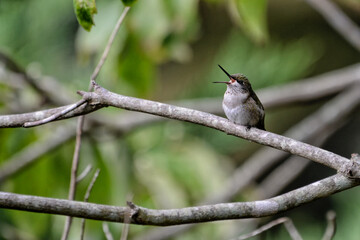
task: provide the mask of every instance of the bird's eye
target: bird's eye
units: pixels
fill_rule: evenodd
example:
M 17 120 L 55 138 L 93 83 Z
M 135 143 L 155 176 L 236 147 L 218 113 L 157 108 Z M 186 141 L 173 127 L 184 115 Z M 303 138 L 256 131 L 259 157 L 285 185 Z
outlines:
M 237 82 L 241 85 L 244 85 L 244 82 L 243 81 L 239 81 Z

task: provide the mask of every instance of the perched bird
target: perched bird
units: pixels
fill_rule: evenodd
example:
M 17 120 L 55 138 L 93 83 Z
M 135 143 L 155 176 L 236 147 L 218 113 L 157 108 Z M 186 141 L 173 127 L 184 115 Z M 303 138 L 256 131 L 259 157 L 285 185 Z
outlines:
M 265 114 L 264 108 L 262 104 L 258 98 L 253 90 L 249 81 L 245 75 L 239 73 L 231 75 L 226 71 L 219 65 L 219 66 L 225 73 L 229 78 L 230 80 L 226 82 L 213 82 L 216 83 L 223 83 L 227 84 L 227 89 L 224 95 L 224 98 L 222 104 L 223 109 L 228 119 L 234 123 L 245 126 L 249 129 L 252 127 L 254 127 L 265 130 L 264 122 Z

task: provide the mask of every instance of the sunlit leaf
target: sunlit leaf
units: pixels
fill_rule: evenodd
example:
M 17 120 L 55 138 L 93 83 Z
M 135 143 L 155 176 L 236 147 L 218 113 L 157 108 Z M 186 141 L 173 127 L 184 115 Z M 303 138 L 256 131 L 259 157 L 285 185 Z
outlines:
M 262 43 L 266 41 L 268 37 L 267 22 L 266 18 L 267 0 L 235 0 L 233 1 L 235 8 L 233 12 L 233 16 L 238 23 L 251 38 L 258 43 Z
M 97 13 L 97 11 L 96 7 L 95 0 L 74 0 L 73 3 L 76 16 L 79 23 L 85 30 L 90 31 L 92 26 L 94 25 L 93 15 Z

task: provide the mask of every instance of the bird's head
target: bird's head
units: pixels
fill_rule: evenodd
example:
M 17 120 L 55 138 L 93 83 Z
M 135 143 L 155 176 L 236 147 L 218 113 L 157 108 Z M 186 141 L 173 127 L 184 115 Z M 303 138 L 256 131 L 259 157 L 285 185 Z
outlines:
M 214 83 L 224 83 L 228 85 L 226 86 L 232 90 L 237 91 L 243 92 L 241 93 L 247 92 L 251 89 L 251 85 L 247 77 L 244 75 L 240 73 L 234 74 L 230 74 L 224 69 L 219 65 L 219 66 L 225 74 L 229 77 L 229 81 L 225 81 L 213 82 Z

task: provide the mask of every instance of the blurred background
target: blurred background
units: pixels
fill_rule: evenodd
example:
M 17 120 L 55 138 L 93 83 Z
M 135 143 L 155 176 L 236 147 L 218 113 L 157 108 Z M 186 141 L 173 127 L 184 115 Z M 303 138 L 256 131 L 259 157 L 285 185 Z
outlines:
M 354 65 L 360 61 L 359 51 L 344 39 L 317 11 L 304 1 L 265 0 L 247 1 L 191 0 L 139 0 L 130 10 L 97 81 L 111 91 L 125 95 L 172 103 L 181 107 L 187 104 L 222 116 L 221 101 L 226 86 L 214 85 L 211 81 L 227 81 L 226 77 L 216 64 L 220 64 L 230 73 L 242 73 L 246 75 L 266 108 L 265 126 L 268 131 L 288 135 L 290 128 L 300 133 L 293 138 L 314 144 L 348 158 L 352 152 L 360 152 L 360 113 L 356 104 L 348 113 L 329 125 L 318 124 L 324 128 L 319 129 L 312 125 L 296 128 L 305 119 L 332 102 L 336 94 L 345 88 L 303 100 L 299 98 L 290 103 L 266 104 L 271 97 L 265 98 L 265 91 L 271 92 L 281 86 L 301 81 L 322 74 Z M 277 151 L 202 126 L 171 120 L 149 118 L 145 115 L 107 107 L 91 114 L 87 119 L 80 160 L 80 173 L 91 163 L 92 171 L 79 185 L 75 199 L 82 200 L 93 173 L 99 167 L 100 173 L 90 197 L 90 202 L 123 206 L 130 195 L 134 203 L 147 208 L 178 208 L 197 205 L 223 192 L 236 170 L 241 168 L 260 151 L 271 154 Z M 114 25 L 123 8 L 121 1 L 96 1 L 98 13 L 94 16 L 95 25 L 89 33 L 80 27 L 75 16 L 72 1 L 20 0 L 0 0 L 0 114 L 24 113 L 71 103 L 79 98 L 75 91 L 87 89 L 91 73 L 99 59 Z M 25 166 L 5 177 L 0 176 L 0 191 L 67 199 L 72 156 L 74 149 L 76 119 L 69 119 L 30 129 L 0 129 L 0 173 L 8 172 L 9 162 L 28 162 Z M 320 239 L 326 227 L 326 211 L 336 211 L 338 228 L 335 239 L 358 239 L 360 230 L 357 226 L 360 219 L 359 190 L 355 188 L 314 202 L 271 218 L 252 220 L 227 221 L 199 224 L 169 237 L 165 234 L 174 230 L 166 227 L 130 226 L 129 239 L 173 239 L 229 239 L 248 232 L 273 219 L 283 216 L 290 217 L 304 239 Z M 279 155 L 274 163 L 267 166 L 257 165 L 261 170 L 247 185 L 224 201 L 249 201 L 262 199 L 295 189 L 334 174 L 334 170 L 315 163 L 307 163 L 305 159 L 292 159 L 295 165 L 288 167 L 284 174 L 271 174 L 291 160 Z M 0 239 L 60 239 L 65 217 L 0 209 Z M 353 21 L 360 24 L 360 2 L 356 0 L 344 0 L 333 2 Z M 105 239 L 100 222 L 87 220 L 85 239 Z M 253 239 L 290 239 L 283 226 L 279 226 Z M 80 219 L 75 219 L 68 239 L 78 239 L 80 232 Z M 110 230 L 116 239 L 121 235 L 121 224 L 109 223 Z M 310 129 L 316 134 L 309 137 L 304 129 Z M 340 84 L 344 78 L 340 77 L 334 81 Z M 270 191 L 269 184 L 278 188 Z

